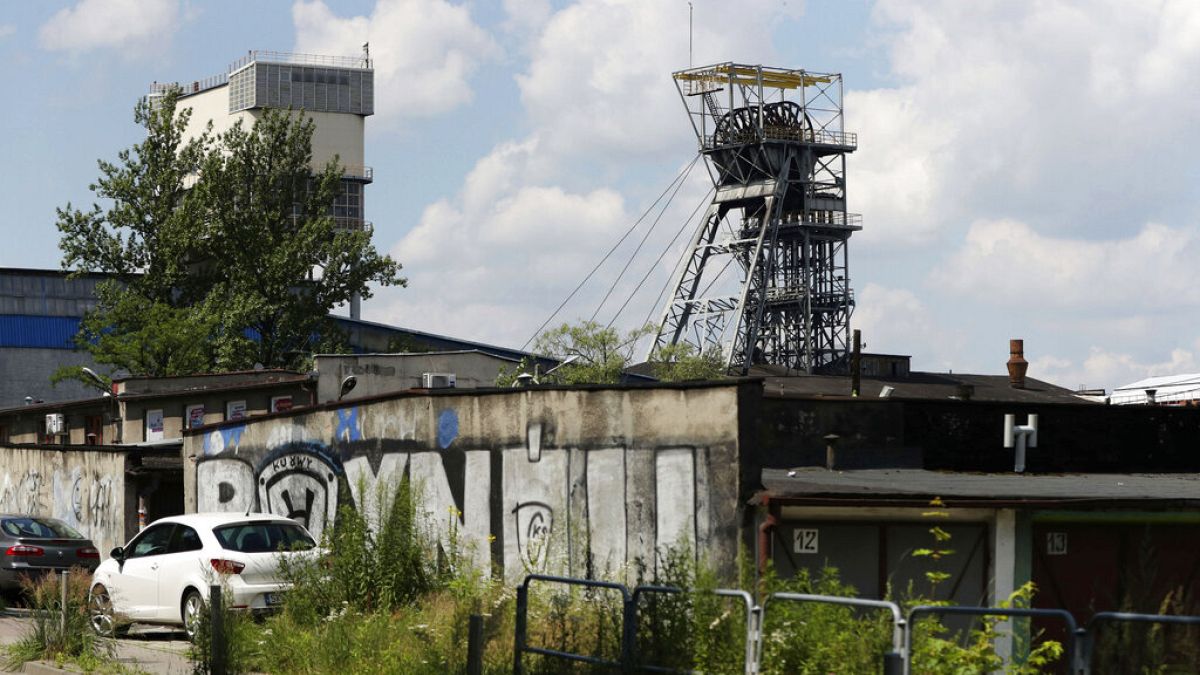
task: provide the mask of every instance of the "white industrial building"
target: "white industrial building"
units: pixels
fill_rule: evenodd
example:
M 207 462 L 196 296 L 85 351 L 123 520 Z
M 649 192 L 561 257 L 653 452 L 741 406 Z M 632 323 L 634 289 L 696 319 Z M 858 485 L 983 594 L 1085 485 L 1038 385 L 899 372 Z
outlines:
M 1200 400 L 1200 373 L 1185 374 L 1151 377 L 1115 388 L 1109 398 L 1110 403 L 1116 405 L 1151 404 L 1166 405 L 1196 405 Z
M 313 120 L 315 124 L 312 146 L 314 171 L 318 171 L 334 158 L 343 169 L 342 190 L 332 207 L 332 215 L 338 227 L 353 230 L 372 228 L 364 216 L 364 187 L 373 181 L 373 170 L 365 164 L 364 140 L 365 118 L 374 113 L 374 73 L 369 56 L 351 57 L 320 56 L 254 50 L 230 65 L 226 72 L 203 80 L 152 84 L 150 98 L 159 97 L 175 86 L 184 91 L 179 106 L 193 109 L 186 132 L 189 137 L 200 136 L 211 121 L 213 134 L 220 134 L 240 122 L 248 128 L 256 122 L 267 108 L 291 109 Z M 360 319 L 360 302 L 357 296 L 351 300 L 350 317 Z

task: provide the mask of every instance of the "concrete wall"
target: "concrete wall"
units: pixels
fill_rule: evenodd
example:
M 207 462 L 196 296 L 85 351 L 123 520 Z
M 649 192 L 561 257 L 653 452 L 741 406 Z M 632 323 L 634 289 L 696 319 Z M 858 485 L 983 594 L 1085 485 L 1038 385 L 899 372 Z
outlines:
M 114 546 L 123 545 L 134 524 L 127 522 L 126 504 L 133 501 L 125 478 L 126 456 L 124 452 L 107 450 L 61 451 L 44 448 L 0 447 L 0 512 L 43 515 L 61 519 L 90 538 L 105 557 Z
M 422 373 L 451 373 L 456 375 L 456 388 L 494 387 L 497 376 L 502 368 L 512 369 L 518 363 L 479 352 L 337 355 L 318 355 L 315 359 L 315 368 L 318 374 L 317 397 L 318 402 L 336 401 L 342 379 L 353 374 L 358 382 L 348 397 L 359 398 L 422 387 Z
M 407 474 L 421 488 L 423 516 L 430 531 L 443 542 L 453 525 L 466 543 L 476 564 L 496 563 L 511 580 L 533 569 L 618 578 L 640 558 L 653 568 L 656 550 L 687 542 L 726 573 L 733 574 L 742 505 L 738 495 L 738 384 L 626 389 L 543 389 L 398 396 L 251 420 L 186 434 L 184 449 L 185 508 L 189 511 L 267 511 L 288 515 L 305 523 L 319 536 L 334 520 L 338 507 L 345 503 L 372 512 L 378 491 Z
M 198 390 L 123 401 L 122 443 L 135 443 L 147 440 L 147 418 L 150 411 L 161 410 L 163 414 L 163 439 L 179 438 L 188 424 L 187 413 L 189 406 L 204 405 L 204 424 L 212 424 L 225 421 L 230 402 L 245 402 L 245 417 L 269 414 L 272 399 L 281 396 L 291 396 L 293 406 L 305 406 L 310 404 L 311 393 L 299 382 L 285 382 L 267 386 L 252 388 L 217 390 Z
M 304 112 L 305 116 L 314 120 L 315 127 L 312 145 L 314 167 L 321 167 L 336 156 L 342 166 L 357 167 L 364 165 L 364 140 L 365 118 L 354 114 L 315 112 Z M 190 107 L 192 115 L 185 130 L 185 138 L 197 137 L 204 131 L 209 121 L 213 123 L 212 133 L 214 137 L 230 129 L 240 120 L 244 129 L 249 130 L 261 115 L 261 110 L 257 109 L 229 112 L 229 89 L 227 84 L 182 98 L 178 105 L 179 111 Z

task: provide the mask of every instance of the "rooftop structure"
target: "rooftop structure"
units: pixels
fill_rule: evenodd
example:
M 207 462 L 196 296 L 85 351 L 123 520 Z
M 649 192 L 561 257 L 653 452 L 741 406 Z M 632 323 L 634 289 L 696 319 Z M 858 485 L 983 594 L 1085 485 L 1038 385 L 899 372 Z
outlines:
M 846 243 L 850 235 L 861 228 L 861 216 L 846 212 L 845 155 L 857 149 L 857 135 L 843 131 L 841 75 L 730 63 L 724 63 L 676 72 L 674 78 L 714 183 L 711 203 L 680 262 L 651 350 L 683 341 L 701 351 L 721 350 L 731 371 L 745 374 L 752 364 L 776 364 L 808 374 L 845 372 L 848 365 L 849 320 L 854 302 L 849 283 Z M 723 276 L 732 267 L 736 279 Z
M 1200 400 L 1200 373 L 1151 377 L 1115 388 L 1107 400 L 1114 405 L 1149 404 L 1170 405 L 1196 405 Z
M 184 93 L 179 106 L 193 109 L 185 134 L 189 137 L 199 136 L 212 122 L 212 132 L 219 134 L 240 122 L 249 127 L 269 108 L 301 111 L 315 123 L 312 145 L 312 165 L 316 171 L 335 158 L 343 170 L 341 190 L 330 211 L 337 227 L 348 230 L 372 230 L 372 224 L 365 219 L 364 200 L 365 186 L 373 182 L 373 169 L 365 164 L 364 138 L 365 118 L 374 114 L 374 73 L 369 56 L 353 57 L 325 56 L 253 50 L 231 64 L 224 73 L 191 82 L 153 83 L 149 95 L 151 101 L 176 87 Z M 359 297 L 351 299 L 350 317 L 361 317 Z

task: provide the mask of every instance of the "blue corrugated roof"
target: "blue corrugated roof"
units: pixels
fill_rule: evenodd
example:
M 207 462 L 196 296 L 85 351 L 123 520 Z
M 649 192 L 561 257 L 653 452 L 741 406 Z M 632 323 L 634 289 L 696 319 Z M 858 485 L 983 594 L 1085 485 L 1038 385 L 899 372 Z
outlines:
M 69 350 L 75 348 L 74 336 L 79 332 L 81 317 L 14 315 L 0 314 L 0 347 L 48 348 Z

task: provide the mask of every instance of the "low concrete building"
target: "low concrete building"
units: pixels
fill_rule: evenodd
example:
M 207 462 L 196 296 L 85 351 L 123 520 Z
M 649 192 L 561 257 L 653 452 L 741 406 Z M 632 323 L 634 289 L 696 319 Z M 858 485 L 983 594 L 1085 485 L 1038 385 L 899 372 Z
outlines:
M 407 353 L 328 355 L 315 355 L 314 360 L 318 379 L 317 400 L 323 402 L 336 401 L 339 397 L 341 383 L 348 375 L 356 378 L 353 396 L 358 397 L 370 396 L 407 389 L 427 388 L 465 388 L 494 387 L 501 370 L 513 370 L 520 366 L 521 360 L 491 354 L 478 350 L 456 350 Z
M 181 437 L 184 428 L 284 410 L 312 403 L 316 385 L 306 374 L 269 370 L 158 378 L 124 378 L 113 381 L 111 393 L 79 400 L 19 406 L 0 410 L 0 443 L 64 445 L 114 445 L 164 442 Z
M 1064 389 L 1028 378 L 1014 388 L 1006 376 L 911 373 L 903 377 L 863 378 L 859 397 L 851 397 L 848 377 L 773 377 L 700 383 L 594 387 L 409 391 L 343 401 L 184 432 L 184 467 L 187 510 L 265 510 L 295 517 L 319 533 L 331 525 L 343 503 L 373 512 L 376 490 L 406 476 L 422 487 L 422 506 L 433 532 L 458 531 L 480 566 L 490 564 L 513 580 L 534 569 L 617 578 L 638 564 L 653 567 L 666 546 L 685 545 L 732 577 L 739 548 L 784 572 L 833 566 L 864 595 L 878 596 L 921 579 L 928 564 L 911 553 L 930 544 L 930 502 L 939 497 L 947 506 L 944 527 L 954 541 L 947 583 L 921 591 L 971 604 L 996 602 L 1026 581 L 1047 579 L 1038 603 L 1062 604 L 1086 619 L 1089 612 L 1117 607 L 1121 593 L 1093 586 L 1094 578 L 1063 571 L 1088 564 L 1100 549 L 1127 561 L 1141 532 L 1163 547 L 1164 574 L 1140 602 L 1162 601 L 1161 589 L 1188 582 L 1182 571 L 1199 554 L 1186 544 L 1200 529 L 1200 503 L 1189 498 L 1191 485 L 1200 485 L 1200 410 L 1093 404 Z M 1004 448 L 1005 415 L 1024 421 L 1038 415 L 1038 442 L 1027 449 L 1025 473 L 1015 473 L 1014 450 Z
M 177 447 L 167 450 L 127 446 L 115 447 L 15 446 L 0 444 L 0 512 L 34 514 L 59 518 L 90 538 L 106 557 L 111 549 L 128 541 L 139 529 L 139 515 L 149 519 L 182 513 L 182 504 L 178 496 L 182 481 L 181 464 Z

